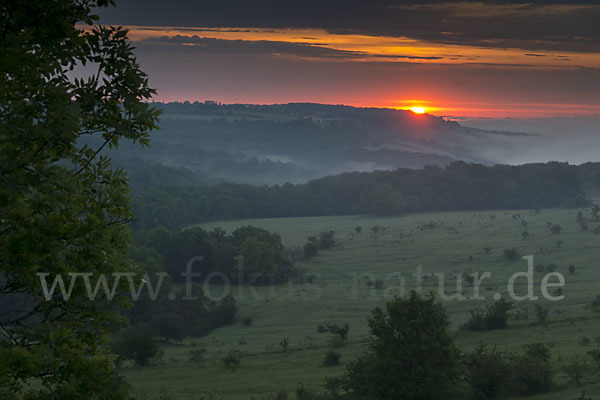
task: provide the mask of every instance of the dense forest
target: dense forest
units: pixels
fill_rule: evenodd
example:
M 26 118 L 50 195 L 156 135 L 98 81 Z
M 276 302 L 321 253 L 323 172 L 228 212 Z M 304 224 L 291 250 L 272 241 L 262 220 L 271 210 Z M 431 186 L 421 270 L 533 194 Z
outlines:
M 225 183 L 207 186 L 187 185 L 154 186 L 134 184 L 133 207 L 136 218 L 133 226 L 139 231 L 160 227 L 175 229 L 210 220 L 245 218 L 345 215 L 355 214 L 394 215 L 407 212 L 454 210 L 510 209 L 538 209 L 554 207 L 577 207 L 587 203 L 586 196 L 598 189 L 600 182 L 600 164 L 594 163 L 576 166 L 556 162 L 515 166 L 499 165 L 493 166 L 455 162 L 446 167 L 428 166 L 422 169 L 399 169 L 391 171 L 353 172 L 317 179 L 304 184 L 289 184 L 270 186 L 256 186 Z

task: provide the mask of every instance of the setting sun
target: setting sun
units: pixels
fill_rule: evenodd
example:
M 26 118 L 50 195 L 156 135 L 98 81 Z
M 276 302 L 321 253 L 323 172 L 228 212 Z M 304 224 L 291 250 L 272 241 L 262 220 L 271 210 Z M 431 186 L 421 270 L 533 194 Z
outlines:
M 411 107 L 410 110 L 414 113 L 419 114 L 423 114 L 425 113 L 426 109 L 425 107 Z

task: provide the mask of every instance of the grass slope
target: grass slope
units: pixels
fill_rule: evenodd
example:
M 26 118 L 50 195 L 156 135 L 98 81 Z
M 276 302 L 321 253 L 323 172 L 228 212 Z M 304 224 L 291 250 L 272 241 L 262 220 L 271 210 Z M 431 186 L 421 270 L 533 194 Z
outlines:
M 528 310 L 529 319 L 512 321 L 508 330 L 476 333 L 457 332 L 457 341 L 466 350 L 482 342 L 496 344 L 502 349 L 519 351 L 524 343 L 543 342 L 551 345 L 555 362 L 560 363 L 577 354 L 584 355 L 594 344 L 585 347 L 579 344 L 580 337 L 596 338 L 600 333 L 600 318 L 589 310 L 589 301 L 599 294 L 600 268 L 597 257 L 600 246 L 600 235 L 594 234 L 597 223 L 591 220 L 590 212 L 584 211 L 590 230 L 582 231 L 576 222 L 577 210 L 544 210 L 539 213 L 528 211 L 459 212 L 418 214 L 389 218 L 377 218 L 360 216 L 269 219 L 219 222 L 204 225 L 208 230 L 218 226 L 230 231 L 242 225 L 257 225 L 279 233 L 287 247 L 301 247 L 309 236 L 327 230 L 335 230 L 336 248 L 322 251 L 314 260 L 298 264 L 314 277 L 312 283 L 294 283 L 272 287 L 232 288 L 239 306 L 239 318 L 252 317 L 251 327 L 236 325 L 218 329 L 205 338 L 185 340 L 182 345 L 165 345 L 163 361 L 157 366 L 142 368 L 125 367 L 124 374 L 137 390 L 152 396 L 164 388 L 178 399 L 241 399 L 258 398 L 283 390 L 292 393 L 299 382 L 320 390 L 325 378 L 343 374 L 343 365 L 365 349 L 368 332 L 366 322 L 373 307 L 385 305 L 385 300 L 413 288 L 415 279 L 412 275 L 420 264 L 424 272 L 445 273 L 447 294 L 453 294 L 460 283 L 466 296 L 471 296 L 472 289 L 465 280 L 450 278 L 454 273 L 491 272 L 493 277 L 482 284 L 481 293 L 487 301 L 443 301 L 455 329 L 468 318 L 469 310 L 489 303 L 496 292 L 507 298 L 506 285 L 510 276 L 527 268 L 525 259 L 507 260 L 503 253 L 504 248 L 515 247 L 521 256 L 533 254 L 535 265 L 557 264 L 556 271 L 565 275 L 564 300 L 553 302 L 539 300 L 551 309 L 546 326 L 537 325 L 532 302 L 517 302 L 517 309 Z M 349 343 L 342 350 L 342 366 L 322 367 L 322 360 L 327 348 L 327 335 L 317 333 L 317 326 L 325 323 L 348 323 L 350 327 Z M 576 399 L 582 391 L 567 383 L 565 377 L 559 375 L 557 392 L 532 399 Z M 241 367 L 234 373 L 225 369 L 221 359 L 232 348 L 245 352 Z M 197 367 L 188 361 L 189 352 L 195 348 L 206 348 L 208 361 Z M 591 380 L 585 384 L 587 395 L 600 396 L 600 385 Z M 423 291 L 438 291 L 437 278 L 425 278 Z M 535 295 L 540 296 L 539 282 L 547 272 L 535 272 Z M 551 234 L 548 223 L 562 225 L 561 234 Z M 280 342 L 287 337 L 290 344 L 288 352 L 282 352 Z M 524 294 L 526 282 L 517 280 L 517 293 Z M 212 294 L 218 295 L 224 287 L 215 284 L 210 286 Z M 382 287 L 377 289 L 368 281 L 382 280 Z M 374 226 L 387 227 L 384 231 L 372 232 Z M 570 264 L 576 267 L 574 276 L 567 271 Z M 531 235 L 529 239 L 522 239 L 524 229 Z M 354 230 L 358 225 L 363 228 L 360 234 Z

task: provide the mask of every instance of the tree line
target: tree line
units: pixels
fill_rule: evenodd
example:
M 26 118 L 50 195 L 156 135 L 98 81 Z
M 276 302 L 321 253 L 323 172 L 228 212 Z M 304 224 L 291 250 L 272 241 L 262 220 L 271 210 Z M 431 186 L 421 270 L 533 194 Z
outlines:
M 171 229 L 179 229 L 192 224 L 213 220 L 252 218 L 318 216 L 363 214 L 380 215 L 397 215 L 402 213 L 432 211 L 504 209 L 538 209 L 560 207 L 579 207 L 587 204 L 586 189 L 598 186 L 600 166 L 596 165 L 573 166 L 566 163 L 552 162 L 514 166 L 504 165 L 488 166 L 457 161 L 445 167 L 429 166 L 419 170 L 402 168 L 391 171 L 355 172 L 326 177 L 303 184 L 289 184 L 270 186 L 258 186 L 225 183 L 206 186 L 185 186 L 135 187 L 132 198 L 132 205 L 135 215 L 134 230 L 147 230 L 162 226 Z

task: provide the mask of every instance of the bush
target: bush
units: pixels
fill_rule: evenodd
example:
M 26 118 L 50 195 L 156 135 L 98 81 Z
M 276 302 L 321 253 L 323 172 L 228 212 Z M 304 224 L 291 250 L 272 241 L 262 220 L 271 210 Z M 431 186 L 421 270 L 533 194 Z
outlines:
M 280 341 L 279 345 L 281 346 L 283 352 L 287 352 L 287 351 L 289 348 L 290 342 L 289 338 L 285 337 Z
M 175 292 L 175 299 L 171 300 L 165 295 L 159 298 L 157 302 L 152 302 L 142 310 L 137 310 L 134 316 L 129 315 L 132 323 L 136 322 L 149 321 L 158 335 L 168 341 L 181 341 L 185 336 L 200 337 L 219 327 L 233 323 L 237 310 L 235 299 L 230 294 L 218 302 L 213 301 L 206 297 L 201 287 L 195 283 L 191 285 L 191 296 L 197 298 L 193 300 L 185 300 L 187 288 L 183 287 Z M 137 306 L 137 301 L 134 310 Z
M 476 399 L 496 399 L 507 387 L 510 374 L 510 364 L 506 353 L 499 352 L 496 348 L 488 349 L 486 345 L 482 344 L 463 358 L 463 363 L 465 367 L 465 380 L 473 390 Z
M 562 371 L 569 377 L 570 381 L 576 385 L 576 387 L 580 387 L 583 378 L 588 375 L 592 372 L 587 360 L 583 359 L 579 357 L 574 357 L 566 364 L 562 366 Z
M 325 231 L 320 233 L 319 240 L 319 247 L 322 249 L 327 249 L 331 248 L 335 245 L 334 232 L 335 231 Z
M 537 343 L 524 346 L 524 354 L 520 355 L 507 352 L 499 352 L 496 348 L 488 349 L 486 345 L 481 345 L 472 352 L 467 354 L 463 359 L 466 380 L 473 390 L 476 399 L 494 399 L 502 394 L 529 395 L 544 393 L 552 388 L 554 372 L 550 360 L 550 351 L 545 345 Z
M 504 249 L 504 257 L 509 260 L 512 261 L 516 260 L 519 256 L 519 255 L 518 251 L 514 248 L 508 248 Z
M 340 364 L 341 355 L 340 353 L 333 350 L 328 350 L 330 351 L 327 351 L 324 358 L 323 363 L 324 366 L 335 366 Z
M 513 314 L 513 319 L 518 320 L 527 320 L 529 317 L 529 309 L 526 307 L 522 307 L 518 309 L 517 309 L 514 315 Z
M 597 295 L 595 299 L 590 303 L 593 312 L 600 312 L 600 295 Z
M 506 302 L 503 298 L 487 306 L 485 310 L 478 308 L 472 311 L 470 319 L 466 323 L 461 326 L 461 330 L 474 331 L 480 331 L 502 329 L 506 328 L 509 316 L 508 312 L 515 307 L 511 302 Z
M 206 349 L 194 349 L 190 351 L 189 358 L 190 361 L 195 364 L 202 364 L 205 360 L 206 353 Z
M 315 241 L 308 241 L 304 246 L 304 258 L 309 259 L 318 255 L 319 249 L 319 244 Z
M 523 347 L 525 354 L 521 356 L 513 356 L 511 364 L 511 383 L 510 392 L 519 395 L 531 395 L 544 393 L 550 390 L 553 384 L 554 370 L 550 361 L 551 356 L 548 347 L 540 343 L 534 343 Z
M 167 342 L 171 341 L 180 342 L 184 339 L 187 333 L 187 328 L 183 320 L 175 314 L 167 313 L 163 313 L 152 318 L 150 323 L 155 330 L 158 336 L 163 338 Z
M 242 320 L 242 325 L 245 327 L 249 327 L 252 325 L 253 319 L 251 317 L 247 317 Z
M 384 288 L 384 284 L 383 280 L 378 279 L 372 280 L 374 279 L 369 279 L 371 280 L 367 281 L 367 286 L 372 287 L 376 289 L 382 289 Z
M 346 322 L 342 325 L 332 324 L 327 324 L 326 327 L 327 331 L 334 335 L 340 336 L 344 342 L 347 338 L 349 331 L 349 326 Z
M 592 350 L 587 352 L 587 353 L 592 359 L 595 365 L 597 370 L 600 371 L 600 349 L 594 349 Z M 588 340 L 588 345 L 589 343 L 589 338 L 587 338 Z
M 235 372 L 240 365 L 241 364 L 241 360 L 242 352 L 239 350 L 231 350 L 223 360 L 224 364 L 226 368 L 233 372 Z
M 112 352 L 117 355 L 117 364 L 124 360 L 132 360 L 139 366 L 147 366 L 151 359 L 157 355 L 159 349 L 155 339 L 155 331 L 150 325 L 142 323 L 127 328 L 121 331 L 119 335 L 112 342 Z
M 535 304 L 535 311 L 539 321 L 541 324 L 545 323 L 549 311 L 548 307 L 543 306 L 539 304 Z

